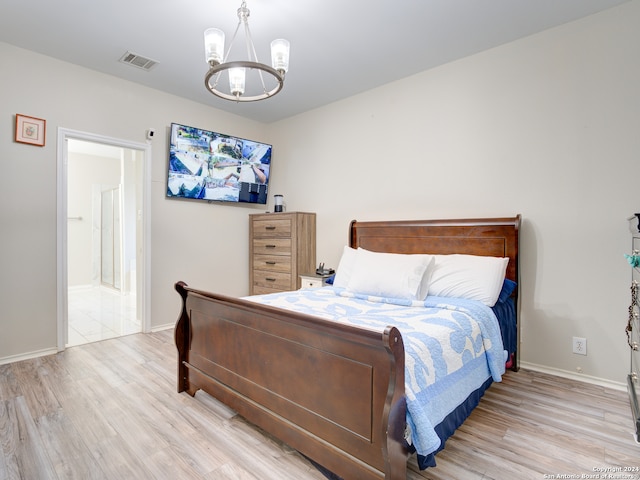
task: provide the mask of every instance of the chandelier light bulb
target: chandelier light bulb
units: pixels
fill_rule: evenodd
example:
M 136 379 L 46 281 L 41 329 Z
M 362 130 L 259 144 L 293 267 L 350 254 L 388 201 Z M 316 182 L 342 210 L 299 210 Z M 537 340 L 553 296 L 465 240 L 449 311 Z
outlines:
M 289 56 L 290 44 L 288 40 L 282 39 L 276 39 L 271 42 L 271 51 L 272 65 L 275 70 L 281 71 L 285 73 L 288 71 L 289 63 Z
M 209 28 L 204 33 L 205 49 L 206 61 L 212 66 L 217 65 L 223 62 L 225 35 L 222 30 L 215 28 Z
M 229 82 L 231 94 L 236 97 L 241 96 L 245 91 L 245 68 L 230 68 L 229 71 Z

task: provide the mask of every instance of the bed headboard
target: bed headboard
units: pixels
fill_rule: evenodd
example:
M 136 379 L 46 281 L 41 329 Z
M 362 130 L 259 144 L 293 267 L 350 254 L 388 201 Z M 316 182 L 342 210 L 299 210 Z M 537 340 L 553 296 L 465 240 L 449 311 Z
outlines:
M 359 222 L 355 220 L 351 221 L 349 243 L 352 248 L 361 247 L 368 250 L 378 252 L 413 254 L 463 254 L 508 257 L 509 261 L 505 277 L 519 284 L 512 294 L 516 307 L 516 350 L 512 358 L 511 369 L 517 371 L 519 367 L 520 324 L 519 242 L 519 233 L 521 218 L 519 214 L 515 217 L 470 219 L 454 219 L 407 221 L 375 221 Z
M 518 258 L 519 242 L 519 233 L 521 218 L 518 214 L 514 217 L 471 219 L 454 219 L 407 221 L 371 221 L 361 222 L 353 220 L 350 226 L 350 246 L 354 248 L 361 247 L 370 251 L 412 254 L 458 254 L 509 257 L 506 277 L 519 283 L 519 262 Z

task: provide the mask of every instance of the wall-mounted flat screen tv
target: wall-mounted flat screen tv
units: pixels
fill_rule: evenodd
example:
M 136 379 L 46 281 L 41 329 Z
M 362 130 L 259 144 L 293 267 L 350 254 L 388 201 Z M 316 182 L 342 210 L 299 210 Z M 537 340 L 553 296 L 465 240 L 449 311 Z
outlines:
M 172 122 L 170 133 L 167 185 L 167 196 L 172 197 L 212 201 L 266 204 L 271 162 L 272 146 L 267 144 L 222 134 Z

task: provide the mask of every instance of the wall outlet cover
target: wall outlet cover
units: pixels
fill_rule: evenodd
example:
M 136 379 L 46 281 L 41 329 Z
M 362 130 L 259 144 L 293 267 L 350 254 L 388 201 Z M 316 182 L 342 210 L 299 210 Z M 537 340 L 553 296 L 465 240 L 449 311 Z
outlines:
M 582 337 L 573 337 L 573 346 L 572 350 L 574 354 L 585 355 L 587 355 L 587 342 L 586 338 Z

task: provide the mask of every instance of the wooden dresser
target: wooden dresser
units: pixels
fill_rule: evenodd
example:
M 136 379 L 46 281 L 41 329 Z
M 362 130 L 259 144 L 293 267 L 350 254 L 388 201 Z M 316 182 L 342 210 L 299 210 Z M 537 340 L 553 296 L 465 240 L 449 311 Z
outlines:
M 640 441 L 640 406 L 639 406 L 640 394 L 640 307 L 639 303 L 640 267 L 633 267 L 631 278 L 631 303 L 629 309 L 629 318 L 626 331 L 628 343 L 630 350 L 630 371 L 628 377 L 628 388 L 630 403 L 634 424 L 636 441 Z M 629 218 L 629 226 L 632 236 L 632 255 L 636 256 L 640 255 L 640 214 L 636 214 Z
M 301 287 L 299 275 L 303 273 L 314 272 L 316 267 L 316 213 L 292 212 L 280 213 L 250 214 L 250 295 L 296 290 Z

